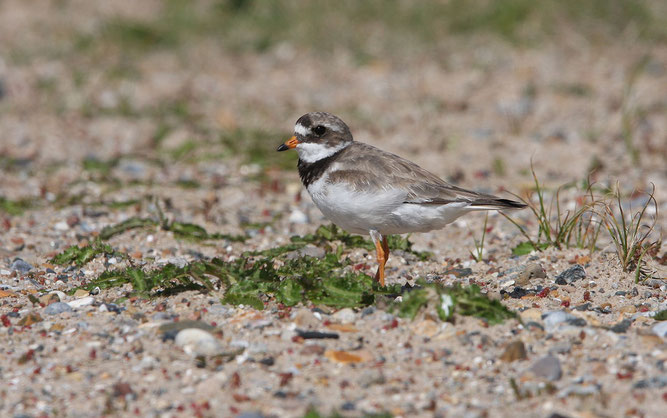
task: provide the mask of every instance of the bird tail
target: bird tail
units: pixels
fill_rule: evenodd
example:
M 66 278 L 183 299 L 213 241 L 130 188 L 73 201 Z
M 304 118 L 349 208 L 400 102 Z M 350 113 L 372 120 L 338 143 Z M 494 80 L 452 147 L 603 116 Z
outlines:
M 482 197 L 474 200 L 467 208 L 474 210 L 516 210 L 525 208 L 527 205 L 523 203 L 508 199 L 498 198 L 493 198 Z

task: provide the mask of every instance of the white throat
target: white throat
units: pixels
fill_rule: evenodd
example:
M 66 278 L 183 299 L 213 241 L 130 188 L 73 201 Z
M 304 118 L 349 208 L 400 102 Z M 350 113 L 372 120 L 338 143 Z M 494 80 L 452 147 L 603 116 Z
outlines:
M 328 147 L 320 143 L 299 143 L 296 147 L 296 149 L 300 159 L 306 163 L 313 163 L 328 157 L 349 146 L 353 142 L 346 142 L 348 143 L 343 143 L 335 147 Z

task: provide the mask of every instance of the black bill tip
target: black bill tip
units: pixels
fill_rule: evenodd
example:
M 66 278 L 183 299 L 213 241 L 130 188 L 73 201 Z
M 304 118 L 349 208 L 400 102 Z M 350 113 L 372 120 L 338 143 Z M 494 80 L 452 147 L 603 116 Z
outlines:
M 285 151 L 291 149 L 285 144 L 281 144 L 277 149 L 277 151 Z

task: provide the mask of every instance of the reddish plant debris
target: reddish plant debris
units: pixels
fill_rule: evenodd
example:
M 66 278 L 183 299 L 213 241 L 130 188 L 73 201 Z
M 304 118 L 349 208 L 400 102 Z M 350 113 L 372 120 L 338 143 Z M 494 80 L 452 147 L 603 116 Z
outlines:
M 18 361 L 19 364 L 21 365 L 26 363 L 34 358 L 35 352 L 33 349 L 30 349 L 22 355 L 21 356 Z
M 10 327 L 11 325 L 11 321 L 7 315 L 2 315 L 1 317 L 0 315 L 0 319 L 1 321 L 3 326 L 6 327 Z
M 633 373 L 629 371 L 627 372 L 621 373 L 623 372 L 617 372 L 616 375 L 619 380 L 630 379 L 632 379 L 633 375 Z
M 241 380 L 240 376 L 238 372 L 234 372 L 234 373 L 231 378 L 231 387 L 234 388 L 239 388 L 241 385 Z
M 561 306 L 565 307 L 569 307 L 570 305 L 570 300 L 564 300 L 561 302 Z
M 549 293 L 550 289 L 549 288 L 545 288 L 536 295 L 541 298 L 545 298 Z
M 397 319 L 395 318 L 394 318 L 391 323 L 383 326 L 383 329 L 386 330 L 392 329 L 398 327 L 399 324 Z
M 591 296 L 590 291 L 585 291 L 583 295 L 583 300 L 585 301 L 589 301 L 591 300 Z
M 235 393 L 231 395 L 235 401 L 240 403 L 250 401 L 251 399 L 250 397 L 244 394 Z
M 282 387 L 286 385 L 292 380 L 293 376 L 294 375 L 290 372 L 286 373 L 279 373 L 280 381 L 280 386 Z
M 97 356 L 96 350 L 93 347 L 89 353 L 89 357 L 91 360 L 95 360 Z

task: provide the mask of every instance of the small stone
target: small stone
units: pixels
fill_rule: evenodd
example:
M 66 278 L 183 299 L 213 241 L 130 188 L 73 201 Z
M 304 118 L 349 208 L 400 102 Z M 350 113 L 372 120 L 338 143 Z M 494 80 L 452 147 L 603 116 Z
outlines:
M 544 320 L 545 328 L 549 331 L 554 330 L 559 324 L 564 323 L 572 319 L 577 317 L 573 317 L 575 316 L 564 311 L 551 311 L 542 315 L 543 322 Z
M 517 340 L 509 343 L 506 347 L 504 353 L 500 356 L 500 360 L 507 362 L 512 362 L 518 360 L 523 360 L 527 359 L 527 354 L 526 349 L 524 344 L 521 340 Z
M 89 296 L 89 291 L 82 289 L 78 288 L 73 295 L 74 298 L 80 298 Z
M 413 332 L 418 335 L 426 337 L 431 338 L 437 334 L 440 330 L 439 325 L 434 321 L 430 319 L 426 319 L 411 326 Z
M 167 260 L 167 264 L 171 264 L 179 268 L 184 268 L 188 263 L 186 259 L 182 257 L 172 257 Z
M 195 328 L 203 330 L 209 332 L 213 332 L 216 328 L 211 325 L 207 323 L 202 321 L 188 320 L 184 320 L 176 322 L 169 322 L 161 325 L 158 330 L 162 335 L 163 341 L 174 339 L 180 331 L 187 329 Z
M 334 362 L 346 364 L 351 363 L 358 363 L 366 361 L 372 358 L 369 353 L 363 352 L 360 350 L 353 353 L 348 352 L 344 351 L 330 350 L 325 351 L 325 357 Z
M 24 316 L 18 323 L 18 325 L 23 326 L 29 326 L 43 321 L 42 317 L 37 313 L 33 312 L 31 312 Z
M 473 274 L 473 272 L 471 268 L 451 268 L 444 272 L 445 275 L 452 275 L 457 278 L 460 278 L 469 276 Z
M 302 327 L 314 327 L 319 326 L 320 322 L 314 314 L 310 310 L 306 309 L 299 309 L 295 315 L 293 321 L 297 326 Z
M 572 347 L 573 346 L 569 343 L 565 342 L 557 344 L 556 344 L 549 348 L 549 354 L 566 354 L 570 352 Z
M 289 252 L 285 257 L 290 260 L 296 259 L 302 257 L 311 257 L 320 259 L 324 257 L 326 253 L 324 249 L 309 244 L 302 248 L 294 251 Z
M 350 308 L 345 308 L 340 310 L 333 314 L 333 318 L 341 323 L 346 324 L 354 323 L 356 320 L 356 313 Z
M 63 221 L 59 222 L 54 225 L 54 229 L 55 229 L 58 231 L 66 231 L 70 229 L 70 227 L 66 221 Z
M 546 272 L 542 265 L 538 263 L 530 263 L 526 264 L 524 269 L 517 274 L 516 283 L 521 286 L 524 286 L 530 283 L 531 280 L 538 278 L 547 278 Z
M 326 350 L 324 346 L 317 344 L 306 344 L 301 351 L 300 354 L 305 355 L 320 355 L 324 354 L 325 350 Z
M 358 383 L 362 388 L 367 388 L 371 386 L 379 384 L 383 384 L 386 382 L 386 378 L 380 370 L 376 369 L 371 369 L 363 372 L 359 378 Z
M 667 338 L 667 321 L 662 321 L 652 327 L 652 332 L 656 335 L 662 338 Z
M 610 330 L 616 333 L 625 333 L 633 323 L 632 319 L 625 319 L 610 327 Z
M 586 278 L 586 273 L 584 268 L 582 265 L 576 264 L 556 276 L 556 284 L 563 285 L 570 284 L 578 280 Z
M 300 210 L 296 209 L 294 209 L 290 214 L 288 220 L 290 223 L 299 224 L 306 224 L 310 221 L 308 217 L 305 213 Z
M 622 313 L 632 314 L 637 312 L 637 308 L 633 305 L 628 305 L 621 307 L 619 311 Z
M 50 293 L 45 295 L 44 295 L 39 298 L 39 302 L 45 306 L 47 306 L 53 303 L 60 302 L 61 302 L 60 296 L 54 293 Z
M 260 412 L 258 411 L 251 411 L 249 412 L 243 412 L 237 415 L 236 418 L 265 418 L 267 417 Z
M 91 305 L 93 304 L 95 300 L 92 296 L 87 296 L 89 297 L 79 298 L 69 302 L 68 303 L 69 306 L 75 309 L 78 308 Z
M 534 376 L 551 381 L 555 381 L 559 380 L 562 376 L 562 371 L 561 367 L 560 362 L 557 357 L 548 355 L 539 359 L 531 366 L 529 370 Z
M 558 392 L 558 397 L 561 398 L 567 397 L 571 395 L 575 395 L 580 397 L 594 395 L 600 392 L 601 386 L 597 384 L 574 384 L 567 387 Z
M 74 309 L 68 304 L 63 302 L 57 302 L 49 305 L 44 309 L 43 313 L 47 315 L 55 315 L 60 314 L 64 312 L 70 312 Z
M 535 321 L 537 321 L 541 319 L 542 315 L 542 311 L 540 309 L 534 308 L 530 308 L 518 313 L 524 322 Z
M 637 381 L 633 386 L 634 389 L 645 389 L 654 388 L 661 389 L 667 386 L 667 375 L 658 375 L 660 376 L 655 376 L 651 378 Z
M 223 351 L 221 345 L 215 337 L 210 333 L 198 328 L 187 328 L 182 330 L 175 336 L 175 345 L 182 347 L 185 352 L 189 354 L 200 355 L 214 355 L 219 354 Z
M 80 222 L 80 218 L 76 215 L 71 215 L 67 217 L 66 221 L 67 225 L 71 228 L 79 224 Z
M 16 258 L 12 263 L 9 268 L 13 271 L 17 271 L 18 273 L 25 274 L 34 268 L 33 267 L 33 266 L 23 260 L 19 258 Z

